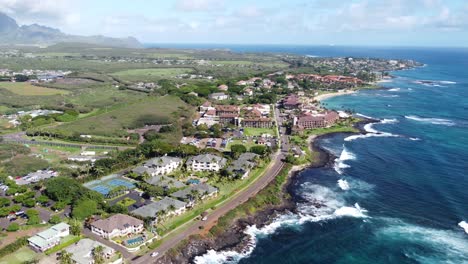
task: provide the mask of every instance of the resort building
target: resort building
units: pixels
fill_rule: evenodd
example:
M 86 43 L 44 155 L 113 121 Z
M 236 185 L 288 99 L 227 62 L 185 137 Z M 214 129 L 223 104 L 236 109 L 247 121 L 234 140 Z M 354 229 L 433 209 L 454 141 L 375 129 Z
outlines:
M 229 96 L 226 94 L 222 92 L 218 93 L 213 93 L 209 95 L 209 99 L 216 100 L 220 101 L 229 99 Z
M 187 168 L 187 169 L 195 171 L 218 171 L 223 168 L 226 164 L 226 159 L 212 154 L 204 154 L 202 155 L 194 156 L 188 159 L 187 164 L 186 162 Z
M 244 127 L 259 128 L 271 128 L 274 126 L 274 122 L 269 118 L 265 117 L 260 117 L 258 118 L 246 118 L 241 121 L 241 125 Z
M 48 229 L 39 233 L 32 237 L 28 239 L 29 244 L 34 250 L 38 251 L 43 252 L 55 246 L 60 244 L 60 239 L 69 235 L 69 225 L 65 223 L 60 223 L 55 225 Z
M 238 106 L 232 105 L 218 105 L 215 107 L 217 115 L 230 114 L 235 115 L 239 115 L 240 111 L 240 109 Z
M 103 249 L 102 253 L 104 258 L 109 261 L 105 263 L 117 264 L 122 262 L 122 258 L 115 257 L 114 261 L 110 261 L 116 254 L 115 250 L 99 242 L 92 240 L 88 238 L 84 238 L 76 243 L 66 248 L 65 251 L 71 254 L 71 257 L 74 263 L 79 264 L 87 264 L 94 263 L 93 251 L 98 247 L 102 247 Z
M 132 171 L 137 174 L 140 175 L 147 173 L 151 176 L 170 174 L 171 173 L 180 167 L 182 163 L 182 159 L 175 157 L 164 156 L 162 157 L 157 157 L 147 161 L 141 166 L 135 168 Z
M 284 108 L 289 110 L 294 109 L 298 109 L 301 105 L 300 101 L 298 96 L 294 94 L 291 94 L 289 95 L 283 99 L 283 106 Z
M 121 214 L 117 214 L 105 219 L 101 219 L 91 223 L 91 231 L 96 234 L 104 238 L 109 239 L 116 237 L 124 236 L 132 234 L 137 234 L 143 232 L 144 228 L 143 221 L 133 217 L 127 215 Z
M 260 156 L 254 153 L 247 152 L 240 155 L 238 159 L 233 162 L 232 163 L 226 170 L 236 176 L 243 178 L 247 177 L 250 172 L 250 170 L 256 166 L 257 164 L 257 160 Z
M 300 129 L 310 129 L 327 127 L 333 125 L 339 118 L 339 114 L 333 111 L 329 111 L 331 112 L 326 112 L 318 114 L 304 113 L 299 116 L 294 118 L 293 121 L 293 125 L 296 126 Z
M 168 215 L 179 215 L 185 212 L 187 203 L 168 197 L 164 197 L 162 200 L 146 205 L 132 211 L 130 212 L 133 214 L 145 218 L 149 217 L 152 218 L 158 218 L 161 214 Z

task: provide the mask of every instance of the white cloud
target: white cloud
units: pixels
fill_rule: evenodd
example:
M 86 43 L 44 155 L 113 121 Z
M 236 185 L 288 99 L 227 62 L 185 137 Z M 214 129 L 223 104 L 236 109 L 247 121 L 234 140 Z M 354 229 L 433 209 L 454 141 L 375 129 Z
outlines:
M 211 11 L 221 9 L 225 6 L 225 4 L 224 0 L 178 0 L 176 4 L 176 9 L 183 11 Z

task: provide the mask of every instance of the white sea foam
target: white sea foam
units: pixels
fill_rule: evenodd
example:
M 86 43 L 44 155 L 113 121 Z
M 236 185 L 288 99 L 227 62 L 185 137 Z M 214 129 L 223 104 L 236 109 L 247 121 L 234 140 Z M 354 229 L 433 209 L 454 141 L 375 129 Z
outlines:
M 391 88 L 393 89 L 389 89 L 388 91 L 393 92 L 397 92 L 401 90 L 401 88 Z
M 440 81 L 441 84 L 457 84 L 457 82 L 451 81 Z
M 345 147 L 344 147 L 340 155 L 335 161 L 334 168 L 337 173 L 341 174 L 343 173 L 343 169 L 349 168 L 350 166 L 344 162 L 350 160 L 355 160 L 356 158 L 355 154 L 351 152 Z
M 440 118 L 427 118 L 421 117 L 414 115 L 407 115 L 409 116 L 405 116 L 405 118 L 411 120 L 424 123 L 428 123 L 432 124 L 437 125 L 454 126 L 455 124 L 452 120 Z
M 337 182 L 338 186 L 344 191 L 346 191 L 350 189 L 350 187 L 348 181 L 344 179 L 339 179 Z
M 408 138 L 412 141 L 419 141 L 422 139 L 415 137 L 410 137 Z
M 384 227 L 377 231 L 376 236 L 382 236 L 382 241 L 391 241 L 392 245 L 394 241 L 408 245 L 405 252 L 407 257 L 411 258 L 420 263 L 468 263 L 468 242 L 463 235 L 454 231 L 437 229 L 410 224 L 397 219 L 384 219 Z M 417 251 L 419 250 L 412 251 L 411 247 L 422 247 L 427 248 L 422 252 Z
M 383 132 L 379 131 L 374 128 L 373 127 L 375 123 L 371 123 L 367 124 L 363 127 L 367 134 L 362 134 L 349 136 L 344 139 L 346 141 L 352 141 L 358 139 L 374 137 L 400 137 L 399 135 L 395 135 L 387 132 Z M 384 124 L 390 124 L 398 122 L 398 120 L 394 119 L 384 119 L 379 122 L 379 123 Z
M 335 216 L 338 217 L 348 216 L 358 218 L 366 218 L 368 217 L 364 214 L 368 211 L 360 207 L 358 203 L 355 203 L 354 207 L 350 207 L 348 206 L 342 207 L 336 210 L 334 213 Z
M 375 118 L 362 114 L 358 113 L 356 115 L 364 118 L 371 119 L 375 119 Z
M 466 233 L 468 234 L 468 223 L 464 221 L 461 221 L 458 225 L 462 228 L 463 228 Z

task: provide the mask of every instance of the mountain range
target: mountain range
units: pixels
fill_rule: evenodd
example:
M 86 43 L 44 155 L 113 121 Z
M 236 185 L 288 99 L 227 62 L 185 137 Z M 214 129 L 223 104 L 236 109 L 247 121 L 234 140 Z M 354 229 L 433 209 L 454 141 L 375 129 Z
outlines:
M 142 44 L 134 37 L 120 38 L 112 38 L 99 35 L 97 36 L 86 36 L 70 35 L 62 32 L 58 29 L 36 24 L 19 26 L 16 20 L 5 14 L 0 12 L 0 45 L 9 45 L 13 44 L 30 45 L 51 45 L 64 42 L 83 43 L 117 47 L 134 48 L 141 48 Z

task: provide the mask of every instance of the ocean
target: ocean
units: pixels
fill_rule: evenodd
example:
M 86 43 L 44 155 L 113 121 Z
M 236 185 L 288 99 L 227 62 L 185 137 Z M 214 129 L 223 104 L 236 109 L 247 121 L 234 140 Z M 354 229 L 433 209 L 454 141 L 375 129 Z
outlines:
M 333 166 L 316 169 L 307 169 L 298 175 L 290 190 L 298 206 L 298 214 L 289 213 L 278 217 L 272 223 L 262 228 L 250 227 L 245 231 L 252 235 L 252 247 L 244 253 L 210 251 L 206 255 L 195 258 L 196 263 L 351 263 L 468 263 L 468 176 L 468 49 L 415 48 L 247 46 L 227 46 L 232 50 L 240 52 L 287 52 L 315 56 L 346 56 L 414 59 L 425 64 L 424 67 L 391 73 L 396 77 L 390 82 L 381 83 L 382 89 L 360 91 L 355 94 L 331 98 L 323 102 L 331 109 L 350 109 L 362 115 L 378 119 L 378 123 L 366 125 L 367 135 L 338 134 L 320 139 L 320 145 L 337 157 Z M 316 203 L 324 203 L 324 207 L 317 207 Z

